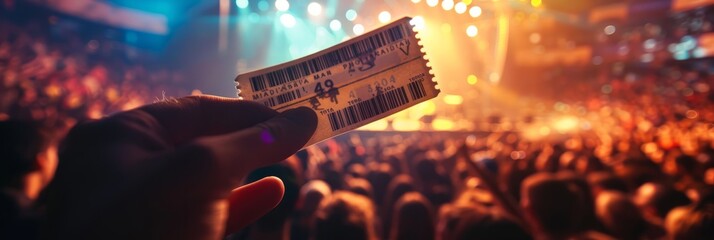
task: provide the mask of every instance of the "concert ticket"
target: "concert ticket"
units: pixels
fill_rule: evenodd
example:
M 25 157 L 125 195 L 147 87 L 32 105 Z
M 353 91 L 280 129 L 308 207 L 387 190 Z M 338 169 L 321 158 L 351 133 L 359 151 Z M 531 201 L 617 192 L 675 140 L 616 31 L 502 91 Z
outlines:
M 318 116 L 318 128 L 306 146 L 349 131 L 437 96 L 439 92 L 433 79 L 430 67 L 409 18 L 405 17 L 389 24 L 329 48 L 302 58 L 263 69 L 238 75 L 236 79 L 239 98 L 257 101 L 278 111 L 304 106 L 314 109 Z

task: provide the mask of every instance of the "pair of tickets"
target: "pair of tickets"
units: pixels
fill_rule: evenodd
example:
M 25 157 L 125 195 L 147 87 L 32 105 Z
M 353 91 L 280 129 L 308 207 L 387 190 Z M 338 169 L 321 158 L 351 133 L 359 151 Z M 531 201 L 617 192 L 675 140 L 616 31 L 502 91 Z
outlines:
M 318 128 L 306 146 L 310 145 L 357 128 L 437 96 L 439 92 L 430 67 L 409 18 L 405 17 L 382 27 L 308 56 L 267 68 L 238 75 L 236 79 L 238 92 L 240 98 L 259 102 L 280 112 L 293 108 L 305 106 L 314 110 L 318 117 Z

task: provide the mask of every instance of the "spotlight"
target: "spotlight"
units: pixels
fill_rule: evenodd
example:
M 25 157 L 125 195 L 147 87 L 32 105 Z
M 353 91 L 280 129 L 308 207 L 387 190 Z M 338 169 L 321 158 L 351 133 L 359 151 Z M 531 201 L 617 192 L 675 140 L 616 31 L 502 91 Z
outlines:
M 287 11 L 289 9 L 290 5 L 288 1 L 286 0 L 276 0 L 275 5 L 276 9 L 279 11 Z
M 364 33 L 365 30 L 363 25 L 361 24 L 355 24 L 353 28 L 353 31 L 355 35 L 359 35 L 363 33 Z
M 242 9 L 248 7 L 249 3 L 249 1 L 247 0 L 236 0 L 235 3 L 237 7 Z
M 478 28 L 476 26 L 472 25 L 471 25 L 467 27 L 466 32 L 469 37 L 475 37 L 478 33 Z
M 466 12 L 467 6 L 464 2 L 460 2 L 456 4 L 454 8 L 455 10 L 458 14 L 462 14 Z
M 340 30 L 342 26 L 341 22 L 339 20 L 335 19 L 331 21 L 329 25 L 331 30 L 336 31 Z
M 345 15 L 346 19 L 350 21 L 354 21 L 355 20 L 357 16 L 357 12 L 355 10 L 351 9 L 350 9 L 346 11 Z
M 387 11 L 383 11 L 379 13 L 378 18 L 381 23 L 386 23 L 390 21 L 391 19 L 391 14 Z
M 288 13 L 285 13 L 280 16 L 280 20 L 284 27 L 285 26 L 287 28 L 291 28 L 295 26 L 296 24 L 296 19 L 292 15 Z
M 475 17 L 473 18 L 479 17 L 482 13 L 482 9 L 478 6 L 474 6 L 469 9 L 469 12 L 470 16 Z
M 308 13 L 313 16 L 317 16 L 321 14 L 322 10 L 322 6 L 318 3 L 316 2 L 312 2 L 308 4 L 307 9 Z

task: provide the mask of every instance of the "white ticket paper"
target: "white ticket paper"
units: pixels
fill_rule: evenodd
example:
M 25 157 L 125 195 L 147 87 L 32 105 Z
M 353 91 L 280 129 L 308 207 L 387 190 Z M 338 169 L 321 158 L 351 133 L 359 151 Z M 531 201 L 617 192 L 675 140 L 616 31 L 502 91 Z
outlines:
M 299 59 L 263 69 L 238 75 L 236 79 L 239 98 L 245 99 L 259 102 L 278 111 L 304 106 L 312 109 L 318 114 L 318 128 L 306 146 L 357 128 L 437 96 L 439 92 L 424 53 L 409 18 L 405 17 L 389 24 L 329 48 Z

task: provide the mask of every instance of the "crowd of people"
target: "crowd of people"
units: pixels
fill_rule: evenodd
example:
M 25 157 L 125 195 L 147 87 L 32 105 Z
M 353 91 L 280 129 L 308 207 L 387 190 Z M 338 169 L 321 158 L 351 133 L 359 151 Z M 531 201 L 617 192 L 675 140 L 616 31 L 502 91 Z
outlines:
M 52 127 L 66 128 L 81 120 L 96 119 L 110 113 L 133 108 L 151 102 L 166 95 L 173 96 L 188 94 L 185 81 L 179 72 L 158 64 L 152 53 L 133 47 L 121 42 L 105 38 L 100 34 L 87 36 L 82 29 L 61 26 L 68 21 L 48 14 L 45 19 L 30 18 L 21 22 L 14 18 L 0 18 L 0 74 L 2 81 L 0 85 L 0 119 L 17 118 L 41 121 Z

